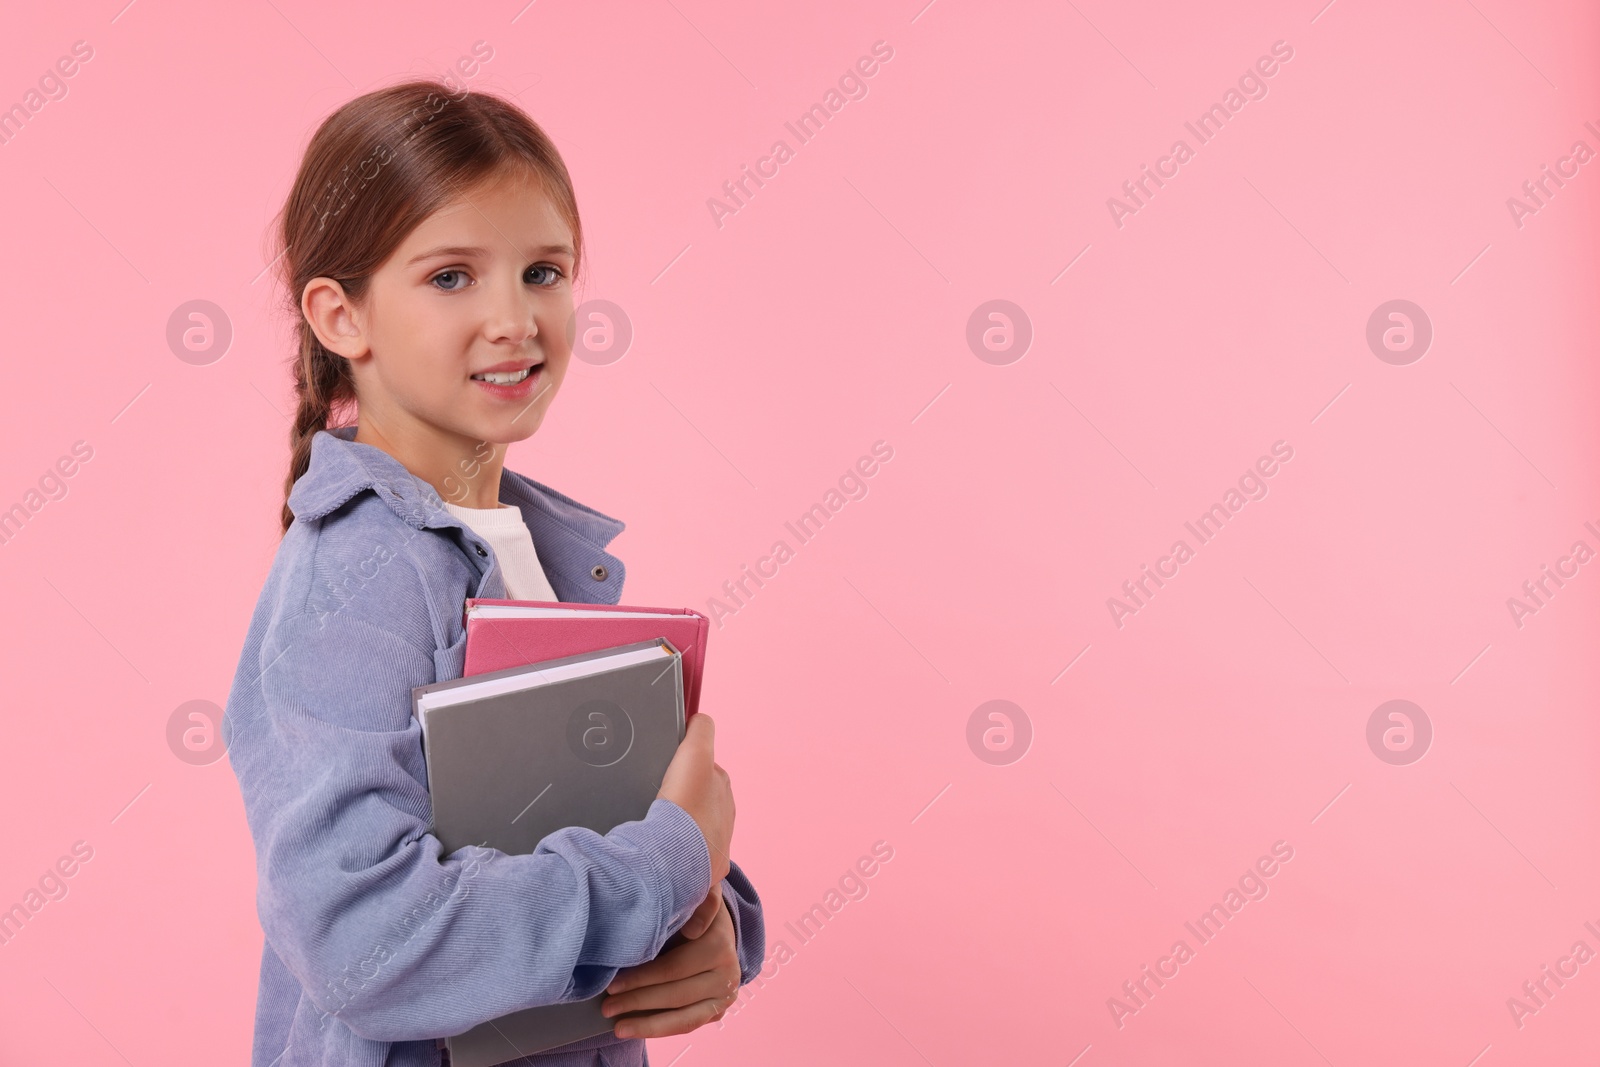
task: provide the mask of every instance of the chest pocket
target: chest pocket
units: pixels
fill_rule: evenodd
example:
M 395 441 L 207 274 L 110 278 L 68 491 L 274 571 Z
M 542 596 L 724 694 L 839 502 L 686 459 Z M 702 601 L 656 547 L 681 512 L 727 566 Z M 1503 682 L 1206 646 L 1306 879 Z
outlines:
M 447 647 L 436 649 L 434 653 L 435 671 L 435 681 L 446 681 L 458 679 L 463 676 L 466 639 L 465 628 L 452 644 Z

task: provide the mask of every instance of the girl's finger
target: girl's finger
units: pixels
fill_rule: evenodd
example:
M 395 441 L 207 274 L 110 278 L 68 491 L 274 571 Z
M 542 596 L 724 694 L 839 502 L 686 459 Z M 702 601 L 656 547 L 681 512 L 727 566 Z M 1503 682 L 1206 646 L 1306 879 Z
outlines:
M 724 999 L 718 998 L 699 1001 L 681 1009 L 660 1012 L 654 1015 L 624 1020 L 617 1024 L 613 1031 L 620 1038 L 652 1038 L 687 1033 L 713 1020 L 727 1005 Z
M 613 994 L 674 982 L 707 971 L 716 957 L 718 946 L 707 940 L 686 942 L 646 963 L 620 971 L 605 991 Z
M 620 972 L 606 988 L 605 992 L 615 995 L 687 977 L 698 971 L 696 967 L 680 964 L 676 955 L 664 955 L 646 963 Z
M 602 1014 L 609 1018 L 629 1012 L 643 1010 L 678 1009 L 705 998 L 711 998 L 727 992 L 725 978 L 715 970 L 705 970 L 679 979 L 640 986 L 623 993 L 604 998 L 601 1007 Z

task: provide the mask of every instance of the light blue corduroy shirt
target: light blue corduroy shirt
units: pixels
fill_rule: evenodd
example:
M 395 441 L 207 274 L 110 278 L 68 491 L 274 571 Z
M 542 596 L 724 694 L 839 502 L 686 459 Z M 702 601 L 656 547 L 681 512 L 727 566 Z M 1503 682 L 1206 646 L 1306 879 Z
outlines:
M 674 802 L 657 797 L 644 817 L 602 835 L 575 826 L 552 833 L 528 856 L 469 846 L 445 855 L 433 834 L 420 729 L 411 712 L 412 687 L 462 676 L 466 597 L 505 598 L 504 579 L 490 545 L 446 509 L 434 489 L 381 449 L 355 442 L 353 426 L 316 433 L 308 469 L 288 496 L 295 520 L 283 537 L 252 617 L 225 711 L 223 733 L 257 851 L 258 914 L 265 933 L 251 1067 L 439 1067 L 438 1039 L 525 1007 L 596 996 L 621 969 L 653 959 L 710 891 L 707 843 L 694 820 Z M 561 602 L 619 603 L 624 564 L 604 549 L 625 525 L 519 473 L 502 471 L 500 501 L 519 508 Z M 742 984 L 752 981 L 765 955 L 764 915 L 755 888 L 735 863 L 720 889 L 735 923 Z M 513 1062 L 540 1067 L 646 1067 L 645 1041 L 606 1034 Z

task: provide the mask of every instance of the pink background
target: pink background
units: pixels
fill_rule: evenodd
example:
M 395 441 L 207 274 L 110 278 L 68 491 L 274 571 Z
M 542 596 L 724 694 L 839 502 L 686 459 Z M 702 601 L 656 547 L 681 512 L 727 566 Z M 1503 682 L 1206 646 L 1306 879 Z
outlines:
M 0 152 L 7 235 L 0 508 L 11 507 L 80 439 L 94 454 L 0 551 L 9 721 L 0 907 L 10 907 L 79 839 L 95 854 L 0 953 L 0 1063 L 246 1063 L 260 949 L 252 845 L 227 759 L 191 766 L 168 745 L 168 721 L 185 701 L 225 701 L 250 612 L 275 549 L 291 396 L 286 332 L 265 267 L 265 236 L 312 128 L 345 99 L 411 75 L 443 72 L 481 39 L 495 54 L 467 84 L 514 95 L 559 143 L 576 180 L 591 256 L 587 297 L 620 304 L 636 333 L 623 359 L 575 366 L 541 433 L 512 451 L 510 465 L 625 520 L 626 602 L 702 609 L 879 439 L 895 450 L 867 487 L 712 636 L 704 696 L 739 803 L 735 853 L 764 897 L 770 941 L 793 949 L 720 1025 L 651 1043 L 656 1064 L 1569 1064 L 1600 1057 L 1600 962 L 1591 961 L 1520 1028 L 1506 1002 L 1600 925 L 1596 717 L 1600 563 L 1591 562 L 1519 628 L 1505 602 L 1600 523 L 1593 318 L 1600 163 L 1590 163 L 1520 228 L 1505 202 L 1600 124 L 1600 14 L 1577 2 L 1117 4 L 727 4 L 215 4 L 110 2 L 19 7 L 0 43 L 0 105 L 9 105 L 81 39 L 95 54 Z M 1281 439 L 1294 459 L 1120 629 L 1106 605 L 1255 461 Z M 1422 760 L 1392 766 L 1367 747 L 1367 718 L 1391 698 L 1419 704 L 1435 733 Z M 1394 298 L 1423 307 L 1435 336 L 1420 361 L 1392 366 L 1366 346 L 1368 316 Z M 223 358 L 193 366 L 167 346 L 168 317 L 195 298 L 216 302 L 236 332 Z M 995 366 L 967 347 L 968 317 L 993 298 L 1021 306 L 1034 336 L 1021 359 Z M 968 718 L 996 698 L 1020 705 L 1033 731 L 1023 758 L 993 766 L 967 745 Z M 1294 55 L 1208 145 L 1183 129 L 1281 39 Z M 809 145 L 784 129 L 880 39 L 894 54 Z M 1279 840 L 1295 852 L 1210 945 L 1184 930 Z M 895 854 L 808 944 L 786 931 L 878 840 Z M 1105 202 L 1182 136 L 1196 155 L 1119 229 Z M 795 157 L 719 229 L 706 202 L 781 137 Z M 1107 1003 L 1182 937 L 1195 957 L 1120 1027 Z

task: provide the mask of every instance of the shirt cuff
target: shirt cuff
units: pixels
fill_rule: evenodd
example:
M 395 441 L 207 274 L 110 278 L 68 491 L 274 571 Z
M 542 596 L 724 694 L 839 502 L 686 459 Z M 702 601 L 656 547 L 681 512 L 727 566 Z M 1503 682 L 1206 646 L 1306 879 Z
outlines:
M 631 824 L 633 842 L 651 861 L 668 907 L 665 927 L 673 933 L 685 923 L 711 891 L 709 846 L 697 823 L 682 807 L 669 799 L 658 797 L 652 802 L 645 820 Z
M 741 985 L 751 982 L 761 970 L 766 952 L 766 939 L 762 905 L 754 886 L 737 862 L 730 860 L 729 874 L 721 883 L 722 897 L 734 918 L 735 932 L 741 971 Z

